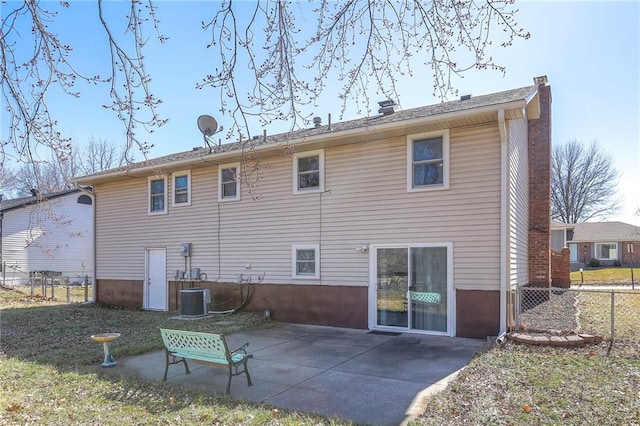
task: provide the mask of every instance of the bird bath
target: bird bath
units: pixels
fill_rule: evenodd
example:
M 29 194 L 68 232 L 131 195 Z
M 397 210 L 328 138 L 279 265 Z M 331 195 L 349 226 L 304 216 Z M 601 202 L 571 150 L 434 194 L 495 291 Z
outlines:
M 116 365 L 116 362 L 112 356 L 109 349 L 109 343 L 114 340 L 120 337 L 120 333 L 106 333 L 102 334 L 92 335 L 91 337 L 94 341 L 98 342 L 103 343 L 104 352 L 105 356 L 104 361 L 101 365 L 104 367 L 111 367 Z

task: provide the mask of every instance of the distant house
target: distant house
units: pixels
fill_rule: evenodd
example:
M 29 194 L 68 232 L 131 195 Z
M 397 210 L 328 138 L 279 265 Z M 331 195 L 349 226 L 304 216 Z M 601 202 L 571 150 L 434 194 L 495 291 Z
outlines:
M 261 136 L 252 140 L 252 158 L 260 158 L 259 178 L 252 197 L 242 176 L 247 142 L 235 142 L 212 148 L 199 148 L 76 179 L 79 184 L 92 186 L 96 197 L 96 251 L 97 301 L 154 310 L 178 309 L 180 292 L 191 286 L 210 288 L 213 309 L 238 296 L 241 281 L 253 280 L 248 310 L 269 309 L 275 320 L 377 330 L 474 337 L 500 334 L 509 323 L 509 292 L 515 285 L 550 286 L 550 87 L 542 84 L 401 111 L 384 104 L 378 115 L 345 122 L 322 124 L 319 118 L 311 128 L 287 134 Z
M 569 225 L 567 232 L 567 244 L 570 250 L 570 258 L 572 270 L 586 267 L 592 262 L 603 266 L 640 265 L 640 227 L 621 222 L 588 222 Z
M 569 288 L 571 284 L 570 274 L 571 270 L 570 258 L 570 254 L 567 241 L 568 233 L 572 228 L 572 225 L 567 225 L 559 221 L 551 220 L 551 237 L 550 241 L 551 247 L 551 279 L 553 287 Z
M 569 232 L 573 229 L 574 225 L 570 224 L 566 224 L 552 219 L 551 224 L 551 249 L 558 251 L 568 247 L 568 242 Z
M 92 196 L 78 189 L 74 189 L 48 194 L 39 194 L 34 191 L 34 195 L 10 200 L 2 200 L 0 207 L 0 229 L 1 249 L 0 254 L 2 269 L 0 273 L 0 281 L 7 285 L 20 285 L 29 283 L 29 272 L 42 271 L 52 271 L 63 277 L 68 277 L 71 282 L 80 280 L 83 275 L 93 276 L 94 229 L 93 220 L 93 209 L 94 205 Z

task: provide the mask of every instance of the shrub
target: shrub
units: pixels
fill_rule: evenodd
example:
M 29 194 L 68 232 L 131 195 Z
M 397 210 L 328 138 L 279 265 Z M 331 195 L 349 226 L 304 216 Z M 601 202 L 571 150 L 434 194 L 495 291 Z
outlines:
M 589 266 L 594 267 L 599 267 L 600 265 L 600 261 L 598 259 L 594 258 L 592 258 L 589 263 Z
M 622 264 L 619 260 L 615 260 L 613 264 L 613 266 L 618 267 L 622 266 Z

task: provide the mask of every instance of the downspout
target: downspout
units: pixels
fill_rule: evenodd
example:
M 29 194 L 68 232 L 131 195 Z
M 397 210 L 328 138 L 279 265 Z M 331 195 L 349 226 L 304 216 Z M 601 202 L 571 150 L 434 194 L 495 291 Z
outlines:
M 92 304 L 96 302 L 97 287 L 96 272 L 96 254 L 97 250 L 96 235 L 96 197 L 94 192 L 85 188 L 81 186 L 76 182 L 74 182 L 76 188 L 91 198 L 93 202 L 92 209 L 93 216 L 92 221 L 93 243 L 92 252 L 93 250 L 92 259 L 92 296 L 90 301 L 86 301 L 85 304 Z
M 508 141 L 504 109 L 498 110 L 498 126 L 500 139 L 501 155 L 501 180 L 500 196 L 501 200 L 500 227 L 500 307 L 500 315 L 498 339 L 501 339 L 506 332 L 507 300 L 509 265 L 509 213 L 510 209 L 509 182 Z

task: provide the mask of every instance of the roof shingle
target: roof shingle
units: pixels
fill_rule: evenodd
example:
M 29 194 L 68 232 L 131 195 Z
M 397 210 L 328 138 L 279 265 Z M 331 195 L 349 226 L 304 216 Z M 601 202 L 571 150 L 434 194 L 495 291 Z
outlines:
M 528 86 L 520 88 L 474 97 L 464 100 L 458 100 L 398 111 L 388 115 L 379 115 L 340 122 L 332 123 L 330 128 L 328 124 L 296 131 L 257 137 L 252 140 L 253 146 L 275 145 L 294 140 L 320 135 L 329 131 L 333 134 L 339 132 L 372 126 L 428 117 L 521 101 L 529 101 L 537 91 L 537 86 Z M 76 178 L 81 180 L 119 171 L 126 172 L 147 166 L 151 163 L 157 166 L 184 160 L 194 159 L 211 153 L 210 148 L 202 147 L 187 151 L 175 153 L 145 161 L 135 163 L 91 175 Z M 233 142 L 213 147 L 213 154 L 241 150 L 243 142 Z
M 575 224 L 574 227 L 572 242 L 615 242 L 640 241 L 640 227 L 622 222 L 614 221 L 612 222 L 588 222 Z

